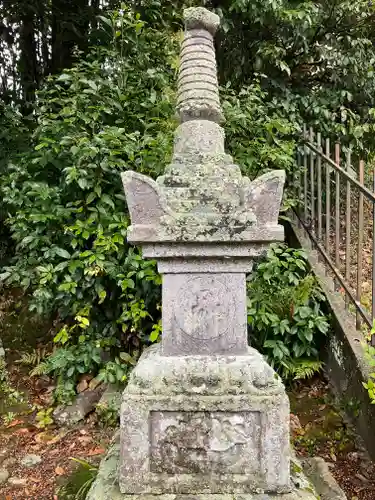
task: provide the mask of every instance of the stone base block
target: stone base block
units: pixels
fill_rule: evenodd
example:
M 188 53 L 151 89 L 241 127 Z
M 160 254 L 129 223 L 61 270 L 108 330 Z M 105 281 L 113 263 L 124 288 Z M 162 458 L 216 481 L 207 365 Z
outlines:
M 311 493 L 311 491 L 296 490 L 289 493 L 283 494 L 228 494 L 188 495 L 190 494 L 183 495 L 168 494 L 158 495 L 123 495 L 118 499 L 125 500 L 278 500 L 319 500 L 319 497 Z
M 181 494 L 164 494 L 158 495 L 142 494 L 130 495 L 121 493 L 118 484 L 118 472 L 120 449 L 119 438 L 116 438 L 106 457 L 102 460 L 97 478 L 91 488 L 85 500 L 316 500 L 320 498 L 323 500 L 342 500 L 342 497 L 318 495 L 309 481 L 305 478 L 299 465 L 295 465 L 292 469 L 297 470 L 291 477 L 291 481 L 293 488 L 291 492 L 284 494 Z
M 211 495 L 268 492 L 286 493 L 290 491 L 289 401 L 280 380 L 258 352 L 250 349 L 248 355 L 226 356 L 195 356 L 165 357 L 161 355 L 158 347 L 154 347 L 141 358 L 124 393 L 121 414 L 121 456 L 119 474 L 120 491 L 129 495 L 191 495 L 201 495 L 206 499 Z

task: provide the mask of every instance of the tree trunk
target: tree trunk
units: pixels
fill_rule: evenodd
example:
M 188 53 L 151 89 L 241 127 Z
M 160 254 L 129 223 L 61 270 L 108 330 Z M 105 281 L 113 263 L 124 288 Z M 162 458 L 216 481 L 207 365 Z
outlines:
M 52 0 L 52 58 L 50 66 L 50 73 L 57 73 L 63 69 L 71 67 L 74 61 L 74 51 L 76 48 L 80 51 L 86 53 L 88 48 L 88 36 L 90 16 L 90 12 L 88 0 Z
M 23 100 L 25 104 L 23 108 L 26 113 L 35 99 L 35 91 L 37 87 L 39 79 L 37 59 L 37 50 L 35 36 L 35 16 L 34 9 L 29 5 L 24 4 L 20 19 L 19 41 L 20 55 L 18 66 L 19 68 L 20 80 Z

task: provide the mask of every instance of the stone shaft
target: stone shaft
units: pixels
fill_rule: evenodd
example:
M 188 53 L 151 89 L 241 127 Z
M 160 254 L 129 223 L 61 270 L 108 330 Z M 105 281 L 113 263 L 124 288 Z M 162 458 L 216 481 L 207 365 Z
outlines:
M 186 262 L 180 266 L 166 265 L 166 271 L 163 275 L 163 336 L 162 340 L 163 354 L 168 356 L 198 354 L 198 355 L 229 354 L 246 354 L 248 346 L 247 339 L 247 320 L 245 278 L 245 273 L 229 272 L 236 268 L 219 261 L 213 262 Z M 220 270 L 220 263 L 224 272 L 214 272 L 215 264 Z M 206 271 L 212 269 L 211 273 Z M 164 268 L 163 264 L 159 268 Z

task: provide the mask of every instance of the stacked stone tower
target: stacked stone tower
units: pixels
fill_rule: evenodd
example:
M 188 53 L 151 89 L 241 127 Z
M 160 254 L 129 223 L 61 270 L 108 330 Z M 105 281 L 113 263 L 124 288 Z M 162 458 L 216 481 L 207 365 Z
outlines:
M 194 498 L 222 498 L 228 494 L 243 494 L 245 499 L 258 492 L 284 493 L 290 491 L 289 402 L 282 383 L 260 354 L 247 346 L 246 275 L 251 270 L 254 259 L 264 253 L 270 243 L 283 240 L 283 228 L 277 223 L 284 181 L 284 171 L 273 171 L 252 182 L 241 175 L 240 169 L 224 149 L 223 115 L 219 98 L 213 38 L 220 18 L 201 7 L 185 10 L 186 31 L 181 51 L 181 64 L 178 82 L 178 112 L 180 124 L 176 131 L 173 158 L 164 175 L 155 181 L 134 172 L 124 172 L 123 181 L 132 223 L 129 233 L 129 241 L 142 246 L 144 257 L 156 259 L 163 278 L 163 295 L 162 310 L 163 336 L 161 344 L 146 349 L 132 375 L 123 396 L 121 419 L 121 454 L 119 476 L 120 488 L 125 498 L 174 498 L 174 494 Z

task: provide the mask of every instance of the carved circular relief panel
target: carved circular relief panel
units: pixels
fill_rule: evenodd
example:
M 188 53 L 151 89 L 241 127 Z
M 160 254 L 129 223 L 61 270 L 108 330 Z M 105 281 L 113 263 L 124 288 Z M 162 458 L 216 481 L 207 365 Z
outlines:
M 224 335 L 228 330 L 228 325 L 232 324 L 229 318 L 234 315 L 234 308 L 233 299 L 230 295 L 230 291 L 226 284 L 209 275 L 190 277 L 179 289 L 176 298 L 175 320 L 180 329 L 187 335 L 194 338 L 202 340 L 210 340 Z

